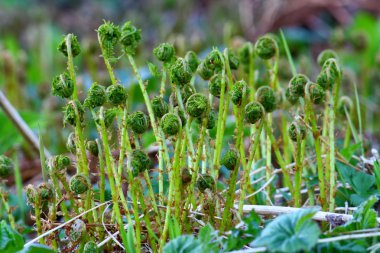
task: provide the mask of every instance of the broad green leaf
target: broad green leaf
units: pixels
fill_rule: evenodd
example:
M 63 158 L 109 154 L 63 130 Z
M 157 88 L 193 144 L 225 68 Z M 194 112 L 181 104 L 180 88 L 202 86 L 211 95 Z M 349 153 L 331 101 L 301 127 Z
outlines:
M 198 239 L 201 243 L 203 246 L 203 250 L 206 252 L 216 252 L 214 253 L 220 252 L 219 244 L 220 246 L 221 244 L 222 238 L 218 236 L 218 231 L 217 231 L 209 224 L 201 228 L 198 234 Z
M 202 247 L 202 245 L 200 241 L 193 236 L 191 235 L 183 235 L 175 239 L 170 241 L 164 246 L 163 251 L 165 253 L 208 253 Z
M 13 253 L 23 248 L 24 244 L 24 242 L 22 236 L 17 232 L 11 229 L 9 225 L 7 224 L 5 220 L 2 220 L 0 224 L 0 252 L 5 253 Z
M 380 163 L 377 161 L 375 161 L 374 164 L 374 171 L 375 179 L 377 187 L 378 192 L 380 193 Z
M 34 244 L 17 252 L 18 253 L 53 253 L 56 252 L 48 247 L 49 246 L 39 244 Z
M 343 232 L 347 232 L 357 230 L 368 229 L 377 227 L 377 215 L 376 211 L 372 208 L 374 205 L 378 200 L 379 199 L 375 196 L 371 196 L 356 209 L 353 214 L 353 219 L 347 222 L 343 225 L 335 228 L 330 234 L 335 235 L 339 234 Z
M 359 230 L 360 229 L 366 229 L 373 228 L 377 227 L 377 215 L 376 211 L 372 208 L 374 205 L 378 200 L 379 199 L 375 196 L 371 196 L 367 201 L 363 203 L 357 208 L 353 214 L 353 217 L 355 221 L 359 222 L 360 226 Z
M 374 185 L 375 185 L 375 180 L 374 176 L 365 173 L 360 171 L 357 171 L 350 167 L 340 162 L 336 162 L 336 165 L 341 178 L 344 183 L 348 183 L 352 188 L 356 194 L 351 194 L 348 196 L 346 196 L 352 205 L 358 205 L 364 201 L 370 196 L 376 192 Z M 350 191 L 346 191 L 346 195 L 350 193 Z
M 316 252 L 324 252 L 343 253 L 351 253 L 364 252 L 368 252 L 365 250 L 369 247 L 367 246 L 364 240 L 355 240 L 347 243 L 340 242 L 328 243 L 318 244 L 316 248 Z
M 350 145 L 347 147 L 342 149 L 340 152 L 347 161 L 350 161 L 355 152 L 355 151 L 359 150 L 362 144 L 360 142 L 355 144 Z
M 260 226 L 262 221 L 261 220 L 260 216 L 258 216 L 253 210 L 248 216 L 243 219 L 243 220 L 246 225 L 246 229 L 232 229 L 231 234 L 224 243 L 224 250 L 227 251 L 236 250 L 240 249 L 245 245 L 250 243 L 251 242 L 260 234 L 261 230 Z
M 265 246 L 269 251 L 292 252 L 307 251 L 316 245 L 318 239 L 321 232 L 317 223 L 312 220 L 312 218 L 317 211 L 316 209 L 303 209 L 292 213 L 281 215 L 266 226 L 259 237 L 254 240 L 250 245 L 256 247 Z

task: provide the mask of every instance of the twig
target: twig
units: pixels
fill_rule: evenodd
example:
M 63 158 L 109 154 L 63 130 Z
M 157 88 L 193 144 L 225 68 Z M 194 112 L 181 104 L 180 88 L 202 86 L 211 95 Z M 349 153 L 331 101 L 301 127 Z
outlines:
M 61 225 L 54 228 L 48 231 L 33 239 L 24 245 L 24 249 L 25 248 L 31 245 L 39 240 L 39 239 L 44 237 L 61 228 L 74 221 L 84 215 L 102 206 L 110 203 L 112 201 L 107 201 L 84 212 L 78 215 L 64 223 L 61 224 Z
M 10 102 L 2 91 L 0 89 L 0 105 L 6 114 L 24 138 L 32 147 L 36 153 L 39 153 L 40 148 L 39 141 L 36 136 L 30 128 L 26 123 L 21 117 L 17 111 Z M 46 158 L 48 158 L 51 156 L 49 152 L 45 147 L 44 149 L 44 153 Z
M 278 215 L 282 214 L 291 213 L 299 210 L 302 208 L 289 207 L 275 206 L 253 205 L 244 205 L 243 208 L 243 213 L 248 213 L 254 210 L 257 214 L 262 215 Z M 314 215 L 313 219 L 319 221 L 327 221 L 327 216 L 338 216 L 345 222 L 349 221 L 349 220 L 353 219 L 353 215 L 342 214 L 330 212 L 325 212 L 319 211 Z M 377 222 L 380 223 L 380 218 L 377 218 Z M 234 205 L 235 208 L 238 208 L 238 205 Z

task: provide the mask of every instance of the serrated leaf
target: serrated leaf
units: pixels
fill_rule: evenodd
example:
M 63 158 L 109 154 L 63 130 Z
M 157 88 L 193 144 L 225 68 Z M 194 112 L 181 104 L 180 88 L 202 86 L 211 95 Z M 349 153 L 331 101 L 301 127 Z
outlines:
M 377 227 L 377 215 L 376 211 L 372 208 L 374 205 L 378 200 L 379 199 L 375 196 L 371 196 L 367 201 L 363 203 L 357 208 L 353 214 L 353 219 L 360 223 L 360 228 L 358 229 L 366 229 L 373 228 Z
M 24 242 L 22 236 L 17 232 L 11 229 L 11 227 L 7 224 L 5 220 L 2 220 L 0 224 L 0 252 L 5 253 L 11 253 L 16 252 L 24 247 Z
M 311 219 L 317 211 L 316 209 L 301 209 L 299 211 L 279 216 L 265 227 L 260 236 L 253 241 L 250 245 L 256 247 L 265 246 L 269 251 L 292 252 L 307 251 L 316 245 L 318 239 L 321 232 L 317 224 Z
M 218 231 L 217 231 L 209 224 L 201 228 L 198 234 L 198 239 L 201 243 L 203 246 L 203 251 L 208 252 L 214 252 L 216 253 L 220 251 L 219 246 L 221 243 L 222 238 L 218 236 Z
M 248 244 L 254 240 L 260 233 L 262 229 L 261 229 L 260 225 L 261 223 L 261 219 L 253 210 L 249 215 L 244 218 L 243 220 L 246 225 L 246 229 L 232 229 L 231 234 L 224 243 L 223 247 L 225 251 L 237 250 L 242 248 L 243 246 Z
M 375 196 L 371 196 L 356 209 L 353 214 L 353 219 L 347 222 L 343 225 L 335 228 L 330 234 L 331 235 L 335 235 L 339 234 L 343 232 L 347 232 L 357 230 L 368 229 L 377 227 L 377 215 L 376 211 L 372 208 L 374 205 L 378 200 L 379 199 Z
M 358 143 L 350 145 L 347 147 L 342 149 L 340 152 L 347 161 L 350 161 L 352 157 L 355 152 L 356 151 L 360 149 L 362 144 L 361 143 L 361 142 Z
M 340 162 L 336 162 L 336 166 L 343 182 L 349 184 L 357 195 L 350 194 L 349 199 L 352 205 L 357 205 L 364 201 L 370 196 L 375 193 L 375 180 L 374 176 L 365 173 L 360 171 L 357 171 L 347 165 Z
M 175 239 L 170 241 L 164 246 L 163 251 L 165 253 L 208 253 L 203 250 L 201 242 L 191 235 L 183 235 Z
M 153 76 L 157 78 L 161 77 L 161 75 L 160 71 L 159 71 L 157 66 L 150 62 L 147 63 L 148 65 L 149 70 L 152 75 Z

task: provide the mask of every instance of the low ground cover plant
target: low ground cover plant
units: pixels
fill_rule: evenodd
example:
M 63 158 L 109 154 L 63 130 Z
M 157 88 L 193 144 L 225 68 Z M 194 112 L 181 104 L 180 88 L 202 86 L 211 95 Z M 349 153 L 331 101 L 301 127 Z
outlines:
M 129 21 L 120 26 L 105 21 L 97 30 L 99 45 L 112 84 L 107 87 L 94 81 L 89 90 L 83 90 L 76 77 L 75 57 L 81 53 L 80 42 L 74 34 L 67 34 L 57 48 L 67 59 L 67 71 L 56 76 L 52 81 L 52 93 L 64 102 L 63 119 L 66 128 L 71 131 L 67 139 L 67 153 L 45 157 L 43 150 L 43 136 L 40 136 L 41 155 L 44 183 L 25 186 L 26 200 L 32 208 L 38 236 L 25 244 L 15 231 L 16 227 L 5 189 L 1 191 L 2 202 L 8 211 L 9 226 L 2 221 L 0 235 L 8 238 L 2 247 L 7 252 L 26 251 L 37 242 L 59 252 L 226 252 L 237 250 L 248 252 L 355 252 L 378 249 L 377 239 L 379 235 L 376 207 L 378 203 L 376 195 L 380 186 L 379 164 L 375 161 L 365 163 L 357 155 L 365 156 L 362 131 L 357 129 L 353 120 L 361 123 L 358 96 L 344 96 L 340 91 L 344 72 L 337 54 L 331 50 L 322 51 L 316 60 L 320 72 L 312 78 L 297 72 L 284 37 L 271 34 L 260 37 L 254 44 L 247 42 L 236 48 L 213 48 L 202 60 L 192 51 L 179 56 L 171 43 L 162 43 L 153 50 L 155 63 L 147 63 L 151 74 L 160 84 L 159 90 L 151 90 L 149 80 L 143 80 L 135 60 L 141 38 L 141 31 Z M 117 61 L 127 61 L 127 67 L 132 69 L 144 101 L 140 110 L 130 111 L 129 90 L 116 77 L 113 66 Z M 285 83 L 281 82 L 280 58 L 286 55 L 293 77 Z M 7 177 L 13 169 L 12 162 L 3 156 L 0 161 L 1 177 Z M 344 136 L 337 136 L 335 129 L 345 127 Z M 155 142 L 146 144 L 146 135 L 153 135 Z M 340 209 L 353 211 L 352 214 L 338 213 Z M 90 127 L 95 125 L 96 133 L 89 133 Z M 77 173 L 69 175 L 68 170 L 73 167 Z

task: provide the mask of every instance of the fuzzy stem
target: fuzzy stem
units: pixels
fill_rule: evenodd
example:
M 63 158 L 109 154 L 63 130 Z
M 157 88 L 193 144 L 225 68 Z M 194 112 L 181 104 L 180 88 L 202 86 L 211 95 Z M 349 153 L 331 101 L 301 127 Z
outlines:
M 310 84 L 307 84 L 306 89 L 305 87 L 306 97 L 305 106 L 306 106 L 305 110 L 311 123 L 312 129 L 312 135 L 313 133 L 315 151 L 317 164 L 317 170 L 319 183 L 320 193 L 320 199 L 323 210 L 327 210 L 326 201 L 325 182 L 324 173 L 324 169 L 323 165 L 321 147 L 320 140 L 319 135 L 320 137 L 320 133 L 317 127 L 317 125 L 316 118 L 312 109 L 312 107 L 310 99 L 309 88 Z
M 174 198 L 175 216 L 178 222 L 179 219 L 179 210 L 180 196 L 180 189 L 176 188 L 179 187 L 178 183 L 180 179 L 179 177 L 180 173 L 179 170 L 180 160 L 180 156 L 181 134 L 182 130 L 180 129 L 177 140 L 175 148 L 174 160 L 173 169 L 170 174 L 170 180 L 168 201 L 163 231 L 161 235 L 160 245 L 160 249 L 162 250 L 165 243 L 169 226 L 173 196 Z M 189 194 L 188 198 L 192 197 Z
M 192 176 L 190 184 L 188 187 L 188 193 L 186 201 L 184 206 L 184 210 L 182 214 L 181 220 L 185 225 L 186 223 L 187 215 L 189 210 L 188 209 L 193 197 L 195 186 L 196 181 L 198 177 L 198 169 L 202 154 L 202 148 L 207 126 L 207 122 L 208 118 L 206 116 L 203 120 L 202 125 L 200 136 L 197 148 L 197 154 L 196 159 L 192 173 Z
M 104 62 L 109 73 L 110 78 L 113 85 L 117 84 L 117 80 L 114 74 L 113 69 L 108 58 L 104 52 L 105 52 L 103 45 L 100 38 L 99 33 L 98 34 L 98 40 L 101 50 L 104 61 Z
M 263 121 L 264 127 L 268 136 L 269 136 L 274 151 L 284 177 L 284 182 L 286 187 L 287 186 L 293 196 L 294 192 L 293 186 L 291 183 L 291 182 L 288 170 L 286 169 L 286 165 L 283 159 L 276 142 L 271 129 L 269 128 L 267 123 L 265 117 L 263 117 Z
M 294 196 L 295 207 L 301 207 L 301 193 L 302 175 L 302 171 L 301 154 L 302 150 L 301 145 L 302 147 L 302 141 L 300 137 L 300 134 L 299 129 L 297 129 L 298 133 L 297 132 L 296 151 L 296 158 L 295 173 L 294 177 L 295 181 Z
M 230 210 L 233 204 L 235 194 L 234 194 L 236 186 L 237 177 L 239 170 L 239 166 L 237 163 L 233 171 L 231 171 L 231 176 L 229 186 L 229 190 L 228 190 L 226 202 L 224 208 L 222 220 L 221 225 L 219 229 L 222 234 L 225 230 L 225 229 L 229 227 L 231 223 L 231 217 L 230 219 L 231 212 Z
M 270 139 L 269 133 L 267 133 L 266 138 L 266 143 L 265 148 L 266 146 L 266 153 L 265 157 L 266 163 L 266 180 L 269 181 L 272 175 L 272 153 L 271 155 L 272 148 L 271 137 Z M 273 128 L 272 127 L 272 114 L 268 114 L 267 117 L 267 124 L 269 129 Z M 268 194 L 268 198 L 270 199 L 271 188 L 271 184 L 268 184 L 266 190 Z
M 35 201 L 35 219 L 37 230 L 37 234 L 40 235 L 42 234 L 43 230 L 42 231 L 41 216 L 41 200 L 39 194 L 37 194 Z M 45 242 L 44 238 L 40 238 L 39 241 L 40 244 L 45 244 Z
M 250 173 L 252 166 L 253 161 L 260 142 L 259 139 L 263 126 L 263 121 L 260 121 L 260 123 L 259 128 L 255 131 L 254 138 L 253 137 L 254 142 L 253 147 L 249 155 L 248 162 L 247 166 L 244 168 L 243 173 L 242 180 L 240 185 L 241 187 L 239 203 L 239 214 L 242 215 L 243 207 L 244 203 L 244 199 L 250 183 Z
M 225 95 L 227 85 L 225 80 L 226 72 L 224 56 L 220 53 L 219 52 L 219 57 L 220 57 L 223 63 L 224 68 L 222 69 L 221 80 L 221 93 L 219 99 L 219 115 L 217 123 L 217 130 L 215 143 L 214 156 L 213 164 L 214 164 L 213 170 L 213 174 L 215 181 L 218 177 L 219 171 L 219 159 L 222 147 L 224 127 L 222 126 L 224 125 L 223 120 L 223 116 L 224 108 L 229 106 L 227 105 L 229 105 L 228 95 L 226 100 L 226 95 L 226 93 Z M 222 118 L 220 115 L 222 112 Z
M 158 239 L 156 235 L 152 229 L 151 224 L 151 223 L 147 208 L 146 207 L 143 195 L 141 192 L 139 192 L 140 202 L 141 209 L 144 214 L 145 225 L 148 232 L 149 242 L 150 242 L 149 246 L 151 247 L 153 252 L 157 252 L 157 249 L 155 241 L 158 241 Z M 140 181 L 137 181 L 138 187 L 136 188 L 140 189 L 144 189 L 143 188 L 141 184 Z
M 69 186 L 68 182 L 66 180 L 66 176 L 64 175 L 60 176 L 58 176 L 59 181 L 61 182 L 65 190 L 66 194 L 69 199 L 71 205 L 76 213 L 77 214 L 79 214 L 79 210 L 77 205 L 75 204 L 75 200 Z M 59 185 L 58 183 L 56 188 L 57 192 L 60 191 Z M 53 174 L 51 177 L 55 177 Z
M 13 230 L 14 229 L 15 231 L 16 227 L 15 220 L 13 214 L 12 215 L 12 210 L 9 205 L 8 200 L 7 193 L 4 192 L 5 189 L 1 188 L 0 189 L 0 196 L 4 206 L 5 210 L 7 213 L 9 222 Z
M 78 99 L 78 97 L 76 83 L 75 71 L 74 67 L 72 51 L 71 42 L 73 34 L 69 34 L 66 36 L 66 40 L 67 56 L 68 60 L 67 61 L 69 73 L 71 79 L 73 83 L 73 94 L 72 96 L 74 100 Z
M 105 154 L 106 166 L 110 186 L 112 195 L 113 205 L 114 205 L 113 209 L 116 215 L 116 220 L 119 226 L 120 232 L 122 239 L 124 247 L 127 248 L 128 241 L 126 232 L 124 228 L 123 221 L 120 210 L 118 201 L 119 197 L 118 190 L 116 189 L 114 180 L 118 177 L 114 174 L 113 169 L 114 165 L 110 148 L 108 141 L 108 136 L 106 130 L 105 124 L 104 122 L 103 107 L 101 107 L 100 110 L 99 120 L 100 122 L 101 137 Z M 128 214 L 128 210 L 127 211 Z
M 146 88 L 139 72 L 135 63 L 134 58 L 130 55 L 128 55 L 128 59 L 132 67 L 134 73 L 138 81 L 140 88 L 141 91 L 143 95 L 144 99 L 148 112 L 150 120 L 156 140 L 161 148 L 162 148 L 164 155 L 164 160 L 167 166 L 170 166 L 170 161 L 169 156 L 166 145 L 166 142 L 164 142 L 163 134 L 158 127 L 153 111 L 151 104 L 151 102 L 147 92 Z
M 52 181 L 53 186 L 59 199 L 62 199 L 63 197 L 63 195 L 59 186 L 59 183 L 56 176 L 55 175 L 51 175 Z M 61 208 L 64 218 L 66 221 L 69 220 L 70 216 L 69 218 L 67 207 L 65 202 L 63 199 L 60 204 Z M 74 201 L 70 204 L 75 208 L 77 208 L 75 204 L 74 205 Z M 69 192 L 66 194 L 70 194 L 70 192 Z M 77 214 L 78 213 L 77 209 L 76 210 Z M 70 200 L 72 200 L 71 197 Z
M 175 216 L 176 220 L 178 221 L 180 220 L 180 216 L 181 206 L 180 207 L 181 201 L 181 193 L 180 184 L 181 180 L 180 175 L 180 170 L 181 152 L 180 154 L 181 148 L 182 134 L 182 130 L 181 127 L 177 136 L 177 140 L 175 148 L 174 161 L 173 166 L 174 180 L 174 184 L 175 184 L 174 188 L 175 202 L 174 200 Z
M 329 206 L 329 211 L 333 213 L 335 206 L 335 186 L 336 182 L 335 177 L 336 179 L 335 172 L 335 146 L 334 125 L 335 118 L 334 107 L 334 93 L 329 94 L 329 96 L 330 101 L 329 108 L 329 150 L 330 158 L 329 162 L 330 176 L 330 185 Z
M 78 166 L 78 172 L 84 172 L 84 173 L 87 177 L 89 176 L 88 165 L 87 157 L 86 152 L 83 133 L 82 128 L 79 116 L 78 108 L 77 108 L 75 103 L 71 102 L 75 109 L 76 124 L 75 125 L 75 135 L 77 139 L 77 158 L 81 166 Z M 83 166 L 82 167 L 82 168 L 79 167 Z
M 141 252 L 141 226 L 139 217 L 138 204 L 137 200 L 138 198 L 138 187 L 136 187 L 137 180 L 134 179 L 132 172 L 129 168 L 128 172 L 129 178 L 129 185 L 131 186 L 132 198 L 133 206 L 133 210 L 135 222 L 135 226 L 136 234 L 135 239 L 136 239 L 135 243 L 135 247 L 137 252 Z M 128 163 L 130 163 L 130 159 L 128 159 Z
M 100 178 L 99 183 L 99 199 L 100 203 L 104 203 L 105 201 L 105 169 L 104 171 L 105 166 L 103 158 L 103 152 L 101 144 L 100 144 L 98 139 L 96 139 L 96 143 L 98 148 L 99 170 L 99 174 Z M 104 239 L 104 232 L 102 229 L 99 233 L 99 239 L 102 240 Z M 103 214 L 105 206 L 101 206 L 99 209 L 99 213 L 102 214 Z

